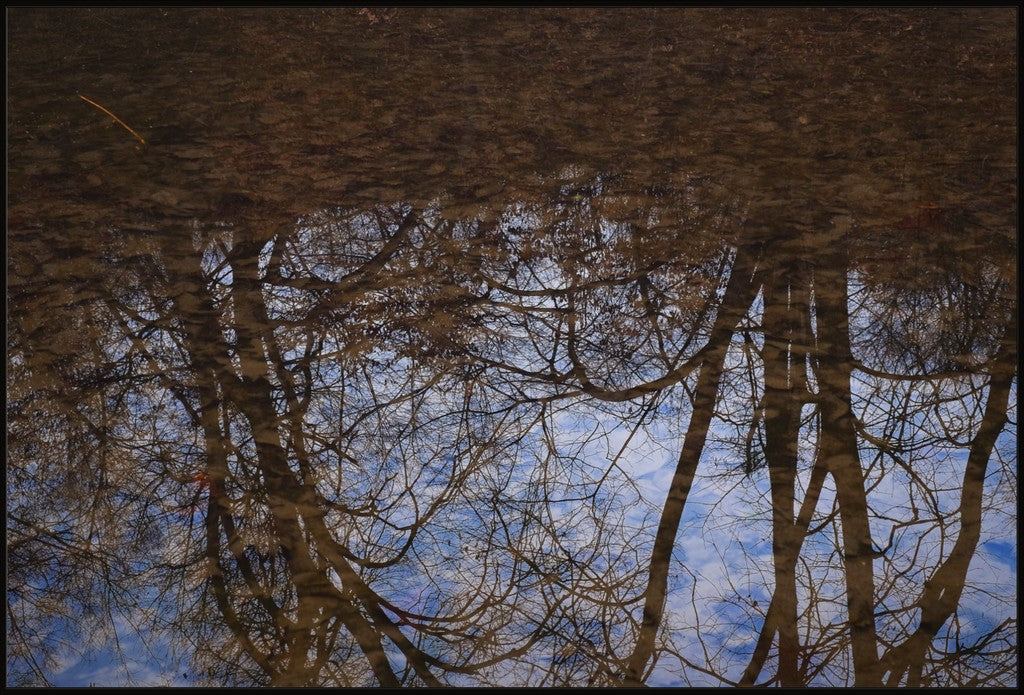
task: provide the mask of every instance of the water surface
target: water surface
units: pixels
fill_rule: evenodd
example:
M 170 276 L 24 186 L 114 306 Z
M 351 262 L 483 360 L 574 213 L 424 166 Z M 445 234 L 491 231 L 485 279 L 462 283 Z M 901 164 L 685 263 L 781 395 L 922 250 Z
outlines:
M 8 12 L 8 684 L 402 685 L 655 685 L 1006 686 L 1016 682 L 1016 38 L 1010 9 L 19 9 Z

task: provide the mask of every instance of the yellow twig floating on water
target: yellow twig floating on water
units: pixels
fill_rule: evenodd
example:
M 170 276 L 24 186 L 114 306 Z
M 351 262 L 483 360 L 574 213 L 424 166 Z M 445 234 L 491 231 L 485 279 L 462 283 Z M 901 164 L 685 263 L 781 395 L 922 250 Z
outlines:
M 99 109 L 114 119 L 114 120 L 125 128 L 141 142 L 145 145 L 146 141 L 135 131 L 110 111 L 94 101 L 84 96 L 79 94 L 78 97 Z

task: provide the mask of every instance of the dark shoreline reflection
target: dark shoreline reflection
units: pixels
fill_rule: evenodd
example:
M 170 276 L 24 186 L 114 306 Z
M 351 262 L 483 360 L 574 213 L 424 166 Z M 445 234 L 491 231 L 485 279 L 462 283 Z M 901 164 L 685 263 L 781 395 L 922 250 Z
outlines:
M 1004 10 L 543 10 L 515 14 L 502 10 L 17 10 L 10 14 L 8 279 L 8 684 L 53 683 L 69 650 L 109 626 L 188 660 L 189 681 L 221 685 L 1007 685 L 1017 678 L 1015 607 L 1009 561 L 978 546 L 1007 539 L 1016 501 L 1016 343 L 1014 37 Z M 112 112 L 121 123 L 78 99 L 79 93 Z

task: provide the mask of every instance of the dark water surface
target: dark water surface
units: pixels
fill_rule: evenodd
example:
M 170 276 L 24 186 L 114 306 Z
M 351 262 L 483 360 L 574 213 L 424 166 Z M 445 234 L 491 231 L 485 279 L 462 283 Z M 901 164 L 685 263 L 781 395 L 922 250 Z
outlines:
M 856 685 L 1007 686 L 1017 682 L 1016 563 L 1016 14 L 1010 9 L 16 9 L 8 11 L 7 684 L 382 685 Z

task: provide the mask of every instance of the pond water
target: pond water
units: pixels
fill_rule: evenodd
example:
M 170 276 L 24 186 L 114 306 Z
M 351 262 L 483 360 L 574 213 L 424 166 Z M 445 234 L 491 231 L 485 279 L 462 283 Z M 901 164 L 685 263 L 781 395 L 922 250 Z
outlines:
M 1007 686 L 1016 683 L 1017 331 L 1016 33 L 1012 9 L 205 9 L 19 8 L 8 12 L 7 685 L 576 686 L 640 685 Z

